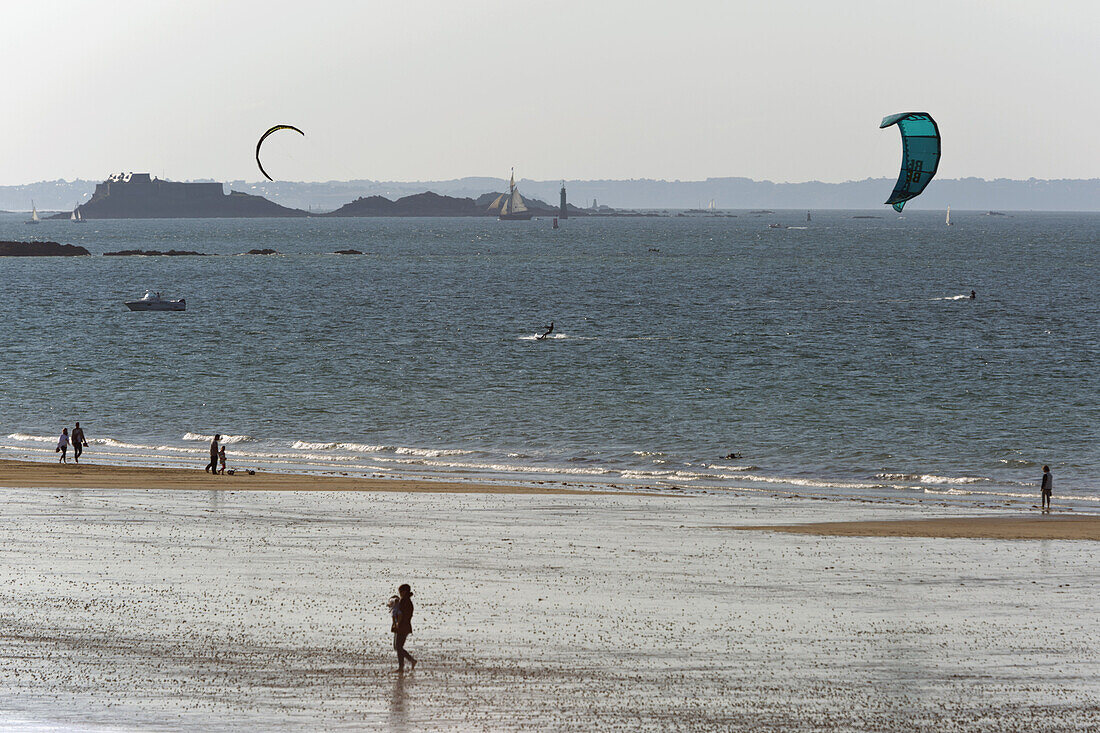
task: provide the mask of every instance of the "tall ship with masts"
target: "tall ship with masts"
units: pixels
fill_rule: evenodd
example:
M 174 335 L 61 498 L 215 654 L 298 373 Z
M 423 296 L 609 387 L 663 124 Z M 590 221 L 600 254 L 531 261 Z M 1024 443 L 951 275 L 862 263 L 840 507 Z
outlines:
M 499 195 L 489 207 L 489 213 L 498 213 L 498 219 L 502 221 L 520 221 L 532 219 L 532 213 L 526 205 L 516 186 L 514 179 L 514 169 L 513 167 L 509 184 L 509 193 Z

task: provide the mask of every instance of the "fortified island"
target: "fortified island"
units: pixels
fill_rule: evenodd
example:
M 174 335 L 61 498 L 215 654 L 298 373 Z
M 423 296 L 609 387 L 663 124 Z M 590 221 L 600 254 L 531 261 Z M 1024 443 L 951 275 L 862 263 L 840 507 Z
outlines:
M 221 183 L 167 181 L 153 178 L 148 173 L 117 174 L 98 184 L 91 199 L 77 208 L 73 214 L 84 219 L 183 218 L 248 218 L 271 217 L 306 217 L 307 212 L 282 206 L 259 196 L 233 191 L 226 195 Z M 62 214 L 57 218 L 68 218 L 69 214 Z

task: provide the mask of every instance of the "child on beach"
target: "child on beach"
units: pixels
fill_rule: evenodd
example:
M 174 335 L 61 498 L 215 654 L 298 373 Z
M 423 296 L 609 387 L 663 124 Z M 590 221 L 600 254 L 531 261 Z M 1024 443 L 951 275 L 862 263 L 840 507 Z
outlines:
M 220 463 L 220 473 L 224 475 L 226 470 L 226 453 L 224 445 L 221 446 L 219 451 L 218 456 Z
M 63 428 L 62 434 L 59 437 L 59 441 L 55 451 L 60 453 L 59 463 L 68 461 L 66 455 L 70 440 L 67 428 Z
M 400 598 L 396 595 L 392 595 L 386 604 L 391 614 L 391 633 L 396 632 L 400 614 L 399 605 Z

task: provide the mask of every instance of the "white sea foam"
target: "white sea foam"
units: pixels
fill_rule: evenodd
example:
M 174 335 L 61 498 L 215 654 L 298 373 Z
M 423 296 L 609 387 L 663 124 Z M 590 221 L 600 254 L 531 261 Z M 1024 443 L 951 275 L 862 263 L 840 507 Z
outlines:
M 252 436 L 242 435 L 221 435 L 221 443 L 225 445 L 235 444 L 243 442 L 248 442 L 253 440 Z M 199 434 L 190 432 L 186 432 L 182 439 L 186 441 L 196 441 L 209 442 L 213 440 L 214 434 Z
M 378 457 L 374 460 L 407 465 L 416 465 L 433 468 L 450 468 L 465 471 L 476 471 L 487 470 L 495 472 L 516 473 L 565 474 L 574 475 L 608 475 L 617 473 L 611 469 L 598 467 L 588 468 L 546 467 L 516 464 L 459 462 L 427 460 L 423 458 L 400 458 Z
M 550 340 L 565 339 L 569 337 L 563 333 L 554 333 L 544 336 L 537 334 L 526 335 L 518 337 L 518 340 L 525 340 L 529 341 L 538 340 Z
M 296 450 L 316 451 L 331 450 L 341 450 L 358 453 L 375 453 L 393 450 L 391 446 L 365 444 L 346 442 L 321 442 L 295 441 L 291 447 Z
M 930 300 L 937 301 L 952 301 L 959 300 L 970 299 L 970 294 L 963 294 L 961 295 L 950 296 L 934 298 Z
M 961 476 L 963 477 L 951 477 L 928 474 L 894 473 L 879 473 L 874 477 L 879 479 L 900 481 L 917 482 L 927 484 L 957 484 L 961 485 L 985 482 L 991 480 L 983 477 Z
M 400 455 L 407 455 L 427 457 L 439 457 L 471 454 L 473 451 L 457 449 L 440 449 L 399 446 L 375 445 L 346 442 L 319 442 L 295 441 L 291 447 L 296 450 L 315 451 L 341 450 L 356 453 L 392 453 Z
M 34 435 L 19 433 L 12 433 L 7 436 L 9 439 L 24 442 L 30 442 L 53 443 L 57 441 L 57 437 L 38 436 Z

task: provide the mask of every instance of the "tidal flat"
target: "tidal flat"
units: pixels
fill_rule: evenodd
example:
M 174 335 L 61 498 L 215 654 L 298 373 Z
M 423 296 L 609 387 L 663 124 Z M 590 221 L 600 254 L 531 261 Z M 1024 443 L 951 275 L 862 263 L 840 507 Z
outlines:
M 4 489 L 0 505 L 0 727 L 16 730 L 386 730 L 667 730 L 1006 731 L 1089 730 L 1100 717 L 1100 610 L 1094 600 L 1100 577 L 1092 541 L 842 537 L 727 530 L 726 526 L 951 517 L 961 509 L 935 504 L 834 501 L 723 492 L 692 496 L 530 495 L 420 493 Z M 402 581 L 413 585 L 416 610 L 408 648 L 421 662 L 413 672 L 397 676 L 385 601 Z

